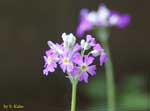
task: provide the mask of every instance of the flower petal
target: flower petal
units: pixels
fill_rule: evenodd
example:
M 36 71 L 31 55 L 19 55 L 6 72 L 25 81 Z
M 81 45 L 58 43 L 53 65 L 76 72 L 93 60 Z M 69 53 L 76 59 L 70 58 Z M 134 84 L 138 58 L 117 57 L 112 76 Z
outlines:
M 60 64 L 60 67 L 65 74 L 66 71 L 66 65 L 62 64 Z
M 93 47 L 93 49 L 99 51 L 104 50 L 100 44 L 98 43 L 94 45 L 96 46 Z
M 79 75 L 80 69 L 78 67 L 74 67 L 72 71 L 70 73 L 73 77 L 77 75 L 78 73 Z
M 57 66 L 56 62 L 52 61 L 50 65 L 52 65 L 50 66 L 56 68 Z
M 82 72 L 79 78 L 79 81 L 85 81 L 83 82 L 88 83 L 88 73 L 86 72 L 83 73 Z
M 87 42 L 91 45 L 89 46 L 94 46 L 96 43 L 95 38 L 90 35 L 87 35 L 86 38 L 86 42 Z
M 47 76 L 48 75 L 48 71 L 46 67 L 43 71 L 43 74 Z
M 47 65 L 45 69 L 43 70 L 43 74 L 47 76 L 48 74 L 48 72 L 54 72 L 55 70 L 54 66 L 55 68 L 56 66 L 51 65 L 53 64 L 48 64 L 50 65 Z M 57 65 L 56 63 L 55 65 Z
M 83 63 L 83 59 L 81 55 L 79 54 L 81 53 L 77 53 L 73 55 L 72 60 L 73 62 L 79 65 L 81 65 Z
M 73 69 L 73 64 L 71 63 L 70 62 L 67 66 L 67 72 L 71 72 Z
M 44 63 L 44 67 L 46 67 L 48 63 L 47 62 L 47 57 L 45 56 L 43 56 L 45 64 Z
M 93 28 L 93 24 L 89 21 L 84 18 L 84 20 L 82 20 L 77 28 L 77 32 L 76 32 L 79 37 L 81 37 L 84 33 L 84 32 L 92 29 Z
M 108 59 L 105 52 L 103 52 L 100 57 L 100 65 L 104 65 L 102 64 L 105 63 Z
M 125 14 L 121 15 L 119 22 L 117 26 L 120 28 L 124 28 L 125 27 L 130 23 L 131 18 L 128 14 Z
M 86 55 L 85 54 L 84 59 L 85 64 L 90 65 L 92 62 L 93 64 L 94 58 L 93 57 Z
M 96 65 L 91 65 L 93 66 L 88 66 L 88 68 L 87 72 L 92 76 L 96 75 Z
M 76 52 L 77 54 L 77 50 L 78 52 L 81 48 L 81 46 L 77 43 L 76 43 L 73 48 L 71 52 L 70 50 L 70 54 L 69 54 L 71 58 Z
M 80 14 L 80 20 L 84 20 L 85 18 L 88 14 L 88 9 L 84 8 L 85 9 L 81 9 Z
M 54 72 L 55 71 L 54 67 L 50 64 L 48 65 L 47 65 L 46 69 L 51 72 Z

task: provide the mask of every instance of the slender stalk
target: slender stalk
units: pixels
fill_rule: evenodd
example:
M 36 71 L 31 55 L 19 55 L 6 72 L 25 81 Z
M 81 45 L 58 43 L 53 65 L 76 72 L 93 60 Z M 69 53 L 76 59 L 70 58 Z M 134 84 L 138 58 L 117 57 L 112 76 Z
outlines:
M 106 76 L 107 88 L 108 104 L 108 111 L 115 111 L 115 91 L 114 78 L 113 69 L 113 65 L 111 59 L 111 57 L 109 49 L 108 41 L 105 41 L 105 43 L 103 43 L 108 57 L 108 60 L 105 65 L 106 72 Z
M 73 81 L 72 84 L 72 96 L 71 107 L 71 111 L 76 111 L 76 102 L 77 88 L 77 81 Z
M 97 36 L 98 38 L 102 43 L 107 55 L 108 59 L 108 60 L 105 64 L 106 79 L 107 89 L 107 98 L 108 104 L 107 102 L 108 106 L 108 111 L 116 111 L 115 108 L 115 88 L 114 75 L 113 66 L 110 52 L 109 47 L 108 40 L 109 34 L 109 30 L 105 27 L 103 28 L 98 30 Z

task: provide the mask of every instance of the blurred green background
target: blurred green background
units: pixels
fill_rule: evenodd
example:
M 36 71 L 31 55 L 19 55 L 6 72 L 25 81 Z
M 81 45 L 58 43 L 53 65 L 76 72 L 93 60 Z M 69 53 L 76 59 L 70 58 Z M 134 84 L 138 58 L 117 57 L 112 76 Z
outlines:
M 150 71 L 149 69 L 150 65 L 149 26 L 148 24 L 150 15 L 149 14 L 150 6 L 149 8 L 150 0 L 0 0 L 0 110 L 3 109 L 3 104 L 22 104 L 25 106 L 24 111 L 39 111 L 43 110 L 48 111 L 67 111 L 70 109 L 71 93 L 71 86 L 69 81 L 65 77 L 59 69 L 54 73 L 46 77 L 42 75 L 44 61 L 43 60 L 44 51 L 48 48 L 47 43 L 48 40 L 57 41 L 61 41 L 61 33 L 64 32 L 70 33 L 71 32 L 75 34 L 75 31 L 78 24 L 79 16 L 79 12 L 81 8 L 88 8 L 91 10 L 96 10 L 100 3 L 105 3 L 108 7 L 108 8 L 117 10 L 123 13 L 129 13 L 133 19 L 131 23 L 126 29 L 120 30 L 112 27 L 111 31 L 110 44 L 115 71 L 117 110 L 120 111 L 148 111 L 150 108 L 150 100 L 149 77 Z M 78 89 L 78 109 L 82 111 L 106 111 L 106 93 L 104 68 L 102 66 L 95 77 L 91 77 L 88 84 L 80 83 Z

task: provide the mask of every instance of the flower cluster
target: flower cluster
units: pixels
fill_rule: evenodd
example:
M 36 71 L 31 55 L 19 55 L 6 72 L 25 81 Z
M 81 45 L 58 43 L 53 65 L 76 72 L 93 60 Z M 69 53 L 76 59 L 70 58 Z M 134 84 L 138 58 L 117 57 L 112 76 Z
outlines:
M 103 4 L 99 6 L 98 11 L 93 11 L 89 12 L 88 9 L 81 9 L 80 14 L 80 23 L 77 29 L 77 32 L 78 36 L 82 36 L 85 31 L 87 31 L 92 30 L 93 26 L 97 26 L 100 27 L 104 26 L 107 27 L 111 26 L 115 26 L 119 28 L 123 28 L 129 24 L 130 22 L 130 16 L 127 14 L 121 14 L 118 12 L 114 10 L 110 10 Z
M 63 43 L 60 44 L 56 43 L 51 42 L 53 41 L 48 41 L 48 45 L 50 48 L 50 49 L 46 51 L 44 58 L 45 63 L 43 73 L 44 75 L 48 75 L 49 72 L 54 72 L 58 65 L 59 65 L 63 72 L 66 73 L 69 78 L 76 78 L 80 81 L 88 82 L 88 77 L 89 75 L 94 76 L 96 73 L 96 65 L 93 65 L 93 63 L 97 56 L 98 58 L 99 56 L 100 65 L 102 65 L 107 61 L 107 57 L 105 52 L 101 45 L 98 43 L 96 43 L 95 38 L 94 39 L 91 35 L 87 35 L 86 38 L 86 40 L 82 39 L 80 43 L 81 44 L 76 43 L 76 37 L 71 33 L 69 34 L 63 33 L 62 36 Z

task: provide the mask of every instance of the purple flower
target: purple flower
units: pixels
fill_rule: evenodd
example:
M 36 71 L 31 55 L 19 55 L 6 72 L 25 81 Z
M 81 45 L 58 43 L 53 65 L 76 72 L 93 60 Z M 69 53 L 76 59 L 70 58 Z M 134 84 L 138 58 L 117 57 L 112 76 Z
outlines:
M 95 57 L 100 55 L 100 60 L 99 58 L 100 64 L 101 65 L 102 65 L 107 61 L 107 57 L 105 52 L 104 51 L 104 50 L 101 45 L 97 43 L 93 48 L 93 49 L 90 53 Z
M 63 56 L 60 56 L 60 61 L 59 62 L 60 66 L 64 73 L 67 71 L 67 73 L 71 72 L 73 69 L 73 64 L 71 60 L 71 56 L 69 55 L 67 51 L 63 51 L 65 52 L 61 55 Z
M 97 26 L 101 26 L 99 27 L 104 26 L 108 26 L 108 19 L 110 15 L 110 10 L 103 4 L 101 4 L 98 9 L 97 14 Z
M 85 40 L 81 40 L 81 48 L 85 50 L 87 50 L 91 48 L 91 46 L 94 46 L 96 42 L 95 40 L 96 39 L 91 36 L 92 35 L 87 35 L 86 38 L 86 42 Z
M 123 28 L 127 26 L 128 25 L 129 25 L 131 18 L 128 14 L 124 14 L 122 15 L 121 15 L 117 25 L 119 29 L 120 28 Z
M 79 37 L 81 37 L 84 33 L 84 32 L 92 29 L 93 28 L 93 24 L 87 19 L 88 11 L 87 9 L 81 9 L 80 14 L 80 23 L 77 29 L 77 32 L 76 32 Z
M 47 50 L 46 52 L 46 56 L 42 56 L 44 57 L 45 64 L 44 67 L 43 74 L 47 76 L 48 74 L 48 72 L 54 72 L 56 67 L 57 67 L 56 61 L 57 63 L 58 59 L 58 55 L 50 50 Z
M 69 73 L 73 70 L 74 66 L 72 60 L 73 55 L 78 51 L 79 51 L 81 47 L 80 48 L 79 44 L 75 44 L 72 50 L 70 51 L 69 51 L 65 49 L 64 48 L 63 53 L 60 57 L 60 61 L 59 62 L 60 66 L 64 73 L 66 72 Z
M 108 19 L 108 24 L 111 26 L 116 26 L 118 23 L 120 19 L 121 21 L 120 17 L 121 19 L 119 12 L 115 11 L 111 11 L 110 15 Z
M 120 14 L 119 12 L 115 11 L 111 11 L 110 17 L 109 17 L 108 21 L 110 26 L 115 26 L 119 28 L 123 28 L 127 26 L 130 22 L 130 18 L 131 19 L 129 15 L 127 14 Z
M 86 42 L 90 44 L 90 46 L 94 46 L 96 42 L 94 37 L 90 36 L 92 35 L 87 35 L 86 38 Z
M 101 52 L 105 51 L 104 50 L 101 45 L 97 43 L 98 44 L 94 44 L 96 45 L 94 46 L 92 51 L 90 53 L 95 57 L 99 56 L 101 53 Z
M 47 43 L 48 45 L 51 49 L 51 50 L 59 55 L 61 55 L 63 52 L 64 48 L 62 47 L 62 43 L 61 45 L 57 43 L 55 45 L 52 41 L 48 41 Z
M 99 60 L 100 62 L 101 67 L 105 62 L 107 62 L 108 59 L 105 52 L 102 52 Z
M 95 60 L 97 56 L 100 56 L 100 65 L 101 65 L 105 62 L 107 58 L 103 48 L 98 44 L 96 42 L 95 38 L 90 35 L 88 35 L 86 36 L 86 40 L 82 39 L 80 43 L 81 44 L 76 43 L 76 37 L 72 34 L 68 34 L 64 33 L 63 32 L 62 37 L 63 42 L 60 44 L 56 43 L 56 44 L 51 41 L 48 41 L 48 44 L 50 49 L 46 51 L 46 56 L 45 54 L 44 59 L 45 63 L 43 73 L 44 75 L 48 75 L 49 72 L 54 72 L 57 67 L 58 64 L 62 70 L 62 72 L 66 73 L 68 78 L 72 81 L 74 80 L 88 82 L 88 79 L 89 75 L 94 76 L 96 73 L 96 65 L 92 65 L 93 61 Z M 90 55 L 91 54 L 93 55 Z
M 123 28 L 127 26 L 130 22 L 130 18 L 131 19 L 129 15 L 127 14 L 121 14 L 118 12 L 113 10 L 109 10 L 103 3 L 102 5 L 100 5 L 97 11 L 96 13 L 96 11 L 92 11 L 90 12 L 86 9 L 81 9 L 80 14 L 80 22 L 77 28 L 77 35 L 81 37 L 84 33 L 86 31 L 92 30 L 94 26 L 101 27 L 106 26 L 104 27 L 109 27 L 114 26 L 119 28 Z
M 80 75 L 79 80 L 82 81 L 86 82 L 87 84 L 88 80 L 88 76 L 90 76 L 87 74 L 91 74 L 89 75 L 94 76 L 96 73 L 96 65 L 90 65 L 93 63 L 94 59 L 93 57 L 86 55 L 84 57 L 84 61 L 83 58 L 80 54 L 76 54 L 76 58 L 74 58 L 74 62 L 78 65 L 78 68 L 74 69 L 79 73 L 80 73 Z

